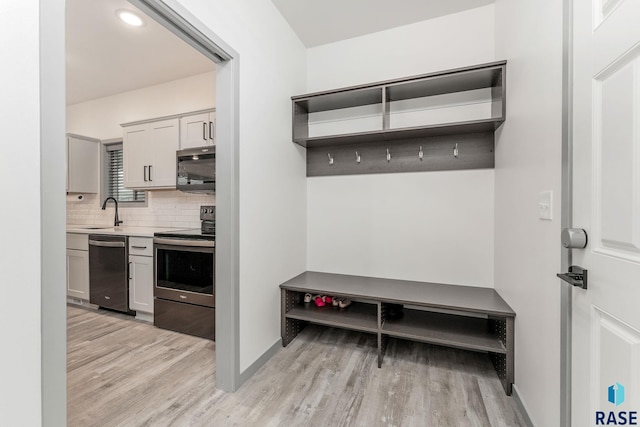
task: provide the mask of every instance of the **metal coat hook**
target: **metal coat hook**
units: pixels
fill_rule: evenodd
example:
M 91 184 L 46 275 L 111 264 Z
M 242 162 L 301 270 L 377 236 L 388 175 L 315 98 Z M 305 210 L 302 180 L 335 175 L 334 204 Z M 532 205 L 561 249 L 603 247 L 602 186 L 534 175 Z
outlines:
M 361 156 L 359 155 L 358 151 L 355 151 L 356 163 L 359 164 L 360 164 L 361 160 Z
M 386 151 L 386 156 L 387 162 L 390 162 L 391 158 L 391 154 L 389 148 L 387 148 Z
M 459 152 L 458 147 L 458 143 L 456 143 L 454 148 L 453 153 L 455 158 L 458 158 Z
M 330 155 L 332 154 L 328 153 L 329 164 L 330 166 L 334 164 L 334 158 Z
M 419 160 L 422 161 L 424 157 L 424 154 L 422 146 L 420 146 L 418 154 Z

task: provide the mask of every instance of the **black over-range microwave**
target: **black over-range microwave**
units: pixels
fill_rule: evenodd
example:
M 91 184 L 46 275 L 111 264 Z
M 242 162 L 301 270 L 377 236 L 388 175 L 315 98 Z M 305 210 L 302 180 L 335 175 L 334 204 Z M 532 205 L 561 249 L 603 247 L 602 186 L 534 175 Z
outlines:
M 215 162 L 215 146 L 201 147 L 177 151 L 177 166 L 176 189 L 187 192 L 210 193 L 215 193 L 215 173 L 216 169 Z

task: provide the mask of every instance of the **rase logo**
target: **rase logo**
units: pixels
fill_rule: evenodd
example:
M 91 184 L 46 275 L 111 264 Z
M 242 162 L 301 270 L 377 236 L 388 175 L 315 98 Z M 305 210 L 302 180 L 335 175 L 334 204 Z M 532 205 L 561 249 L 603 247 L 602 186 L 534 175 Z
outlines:
M 608 387 L 608 400 L 609 402 L 618 406 L 624 402 L 624 394 L 625 390 L 623 385 L 617 382 L 616 384 Z
M 637 425 L 637 411 L 596 411 L 596 425 Z M 617 407 L 624 403 L 625 399 L 625 389 L 623 385 L 617 382 L 615 384 L 608 387 L 607 390 L 607 401 Z

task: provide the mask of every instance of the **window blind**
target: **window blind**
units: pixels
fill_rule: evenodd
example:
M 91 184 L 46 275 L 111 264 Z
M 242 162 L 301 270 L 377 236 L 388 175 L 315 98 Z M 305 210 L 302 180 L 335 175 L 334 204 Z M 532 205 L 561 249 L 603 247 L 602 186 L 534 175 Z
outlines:
M 145 192 L 143 191 L 135 190 L 124 188 L 123 159 L 123 155 L 122 144 L 115 144 L 107 147 L 108 162 L 107 173 L 107 197 L 111 196 L 120 202 L 145 202 Z

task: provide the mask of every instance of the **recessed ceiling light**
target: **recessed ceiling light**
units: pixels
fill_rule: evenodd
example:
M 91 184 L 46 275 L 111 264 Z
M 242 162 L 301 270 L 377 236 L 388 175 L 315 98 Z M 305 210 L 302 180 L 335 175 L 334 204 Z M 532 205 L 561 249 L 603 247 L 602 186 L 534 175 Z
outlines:
M 116 15 L 120 20 L 129 25 L 137 27 L 143 26 L 145 23 L 143 19 L 137 14 L 129 10 L 117 10 Z

